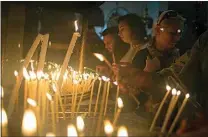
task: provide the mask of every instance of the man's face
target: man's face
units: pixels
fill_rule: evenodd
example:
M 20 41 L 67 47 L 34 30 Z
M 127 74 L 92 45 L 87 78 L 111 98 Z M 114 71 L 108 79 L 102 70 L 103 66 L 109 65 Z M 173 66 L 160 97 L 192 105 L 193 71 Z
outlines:
M 105 45 L 105 47 L 109 52 L 113 52 L 113 49 L 115 45 L 115 38 L 112 34 L 108 34 L 103 37 L 103 41 Z
M 183 25 L 179 22 L 176 22 L 168 25 L 163 24 L 159 26 L 158 27 L 158 32 L 156 36 L 156 38 L 159 42 L 161 45 L 166 46 L 163 48 L 167 49 L 170 49 L 174 47 L 175 47 L 176 43 L 179 41 L 181 36 L 182 30 Z
M 126 43 L 131 44 L 132 38 L 132 32 L 129 26 L 126 22 L 127 21 L 122 21 L 120 22 L 119 23 L 118 27 L 119 31 L 119 35 L 122 41 Z

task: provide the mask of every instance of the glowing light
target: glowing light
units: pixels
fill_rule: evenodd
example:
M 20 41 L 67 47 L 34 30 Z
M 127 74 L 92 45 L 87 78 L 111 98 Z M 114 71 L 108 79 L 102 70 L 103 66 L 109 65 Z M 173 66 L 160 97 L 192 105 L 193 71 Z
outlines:
M 48 93 L 46 93 L 47 98 L 51 101 L 52 100 L 52 96 Z
M 27 110 L 24 112 L 22 126 L 22 131 L 23 135 L 28 136 L 34 135 L 36 133 L 37 129 L 37 122 L 36 117 L 33 111 L 31 110 Z
M 78 20 L 74 21 L 75 29 L 76 32 L 78 30 L 78 26 L 77 21 Z
M 55 137 L 55 134 L 51 132 L 47 132 L 49 133 L 46 133 L 46 137 Z
M 117 100 L 118 106 L 119 108 L 123 108 L 124 104 L 123 106 L 123 102 L 121 98 L 119 96 Z
M 166 85 L 166 90 L 169 91 L 171 90 L 171 87 L 168 85 Z
M 100 61 L 104 61 L 104 59 L 103 55 L 98 53 L 94 53 L 94 54 Z
M 67 136 L 70 137 L 77 137 L 78 135 L 76 129 L 74 125 L 70 124 L 69 126 L 68 124 L 67 132 Z
M 37 105 L 36 101 L 30 98 L 27 99 L 28 104 L 29 104 L 34 107 L 38 106 Z
M 186 97 L 187 98 L 191 97 L 190 96 L 187 92 Z
M 8 120 L 6 112 L 3 107 L 1 110 L 1 123 L 3 127 L 7 125 L 8 124 Z
M 76 122 L 78 131 L 83 131 L 84 130 L 84 126 L 85 126 L 83 118 L 80 116 L 78 116 L 76 121 L 77 123 Z
M 177 93 L 176 89 L 174 87 L 172 90 L 172 95 L 176 95 Z
M 105 120 L 104 123 L 104 130 L 107 135 L 108 135 L 112 134 L 114 130 L 113 126 L 109 120 Z
M 14 74 L 17 78 L 18 74 L 18 73 L 15 69 Z
M 124 126 L 120 126 L 122 127 L 119 127 L 117 135 L 119 137 L 127 137 L 128 135 L 127 128 Z
M 25 67 L 23 69 L 23 75 L 26 80 L 29 80 L 30 78 L 30 77 Z

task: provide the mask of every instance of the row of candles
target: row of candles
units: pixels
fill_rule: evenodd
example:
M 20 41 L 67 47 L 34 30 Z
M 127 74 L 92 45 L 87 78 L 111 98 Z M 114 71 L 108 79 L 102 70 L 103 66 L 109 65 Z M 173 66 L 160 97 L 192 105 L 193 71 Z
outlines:
M 157 110 L 157 111 L 151 125 L 149 131 L 151 132 L 153 131 L 157 120 L 164 105 L 167 100 L 170 93 L 170 92 L 172 93 L 172 97 L 169 104 L 165 117 L 165 118 L 162 125 L 161 132 L 162 134 L 166 133 L 169 135 L 170 135 L 175 127 L 175 126 L 178 121 L 181 114 L 182 113 L 190 95 L 188 93 L 186 94 L 181 106 L 180 107 L 170 127 L 167 133 L 167 131 L 166 132 L 167 125 L 172 113 L 173 112 L 178 100 L 180 95 L 181 95 L 181 91 L 179 89 L 178 92 L 175 88 L 171 89 L 171 87 L 167 85 L 166 88 L 167 91 Z
M 30 136 L 39 134 L 36 132 L 38 131 L 39 133 L 40 127 L 39 122 L 40 122 L 38 117 L 40 116 L 39 114 L 40 106 L 37 105 L 36 101 L 30 98 L 27 98 L 27 103 L 30 105 L 25 109 L 22 124 L 22 132 L 24 136 Z M 123 103 L 121 98 L 119 98 L 117 99 L 118 103 L 117 102 L 119 108 L 114 118 L 113 123 L 112 125 L 109 120 L 105 120 L 104 123 L 104 130 L 107 135 L 111 135 L 113 132 L 120 113 L 123 106 Z M 6 113 L 4 109 L 3 108 L 1 112 L 2 118 L 2 123 L 3 135 L 6 136 L 7 136 L 7 117 Z M 78 116 L 77 119 L 77 129 L 80 133 L 79 134 L 79 136 L 83 136 L 85 134 L 83 133 L 84 127 L 84 122 L 82 118 L 83 117 Z M 67 130 L 68 132 L 68 136 L 77 136 L 78 134 L 77 134 L 75 126 L 71 125 L 69 125 Z M 122 126 L 118 128 L 118 136 L 128 136 L 128 134 L 127 130 L 125 126 Z M 46 136 L 50 136 L 55 135 L 55 132 L 56 134 L 54 123 L 55 125 L 53 112 L 52 113 L 53 133 L 47 133 Z M 53 106 L 52 96 L 48 93 L 46 93 L 46 95 L 49 101 L 51 101 L 51 106 L 52 112 L 54 109 L 54 104 Z M 3 93 L 3 89 L 2 87 L 1 93 Z M 3 94 L 1 94 L 2 96 L 3 99 Z

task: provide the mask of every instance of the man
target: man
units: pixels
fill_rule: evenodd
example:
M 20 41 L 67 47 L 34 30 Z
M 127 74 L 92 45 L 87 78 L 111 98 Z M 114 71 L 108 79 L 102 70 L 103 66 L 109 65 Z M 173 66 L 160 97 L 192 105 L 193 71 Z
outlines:
M 123 57 L 127 50 L 128 50 L 129 46 L 123 42 L 121 40 L 118 36 L 118 28 L 116 27 L 111 27 L 106 29 L 102 32 L 103 40 L 106 50 L 107 48 L 107 52 L 104 56 L 112 62 L 110 63 L 114 63 L 119 62 L 119 60 Z M 99 65 L 96 67 L 99 71 L 99 72 L 104 74 L 109 75 L 108 73 L 110 72 L 109 68 L 104 64 L 103 65 Z

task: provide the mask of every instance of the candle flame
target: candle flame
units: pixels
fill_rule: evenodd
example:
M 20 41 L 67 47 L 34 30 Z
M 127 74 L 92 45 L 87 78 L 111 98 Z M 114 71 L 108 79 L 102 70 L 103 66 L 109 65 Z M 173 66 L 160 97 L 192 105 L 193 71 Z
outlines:
M 4 96 L 4 91 L 2 85 L 1 87 L 1 98 L 5 97 Z
M 169 91 L 171 90 L 171 87 L 168 85 L 166 85 L 166 90 Z
M 22 47 L 20 46 L 22 45 L 18 44 L 18 48 Z
M 94 53 L 94 54 L 100 61 L 104 61 L 104 56 L 103 55 L 98 53 Z
M 32 80 L 36 79 L 36 73 L 35 75 L 34 71 L 29 71 L 30 76 Z
M 104 123 L 104 130 L 107 135 L 108 135 L 112 134 L 114 130 L 113 126 L 109 120 L 105 120 Z
M 118 85 L 117 81 L 116 81 L 114 82 L 113 83 L 117 86 Z
M 23 75 L 26 80 L 29 80 L 30 78 L 30 77 L 25 67 L 23 69 Z
M 102 76 L 103 81 L 107 82 L 107 81 L 111 80 L 110 79 L 104 76 Z
M 14 74 L 17 78 L 18 74 L 18 73 L 15 69 Z
M 3 107 L 1 110 L 1 123 L 3 127 L 7 125 L 8 123 L 7 115 L 5 109 Z
M 181 93 L 181 91 L 177 91 L 177 95 L 178 97 Z
M 177 93 L 176 89 L 174 87 L 172 90 L 172 95 L 176 95 Z
M 49 75 L 46 73 L 44 73 L 44 77 L 45 79 L 49 79 Z
M 78 26 L 77 21 L 78 20 L 74 21 L 75 29 L 76 32 L 78 30 Z
M 67 136 L 70 137 L 77 137 L 78 135 L 76 129 L 74 125 L 70 124 L 69 126 L 68 124 L 67 132 Z
M 122 127 L 119 127 L 117 135 L 119 137 L 127 137 L 128 135 L 127 128 L 124 126 L 120 126 Z
M 36 101 L 30 98 L 27 99 L 28 104 L 29 104 L 34 107 L 38 106 L 37 105 Z
M 53 82 L 52 87 L 55 93 L 56 91 L 57 93 L 57 89 L 55 83 L 54 84 Z
M 46 93 L 46 95 L 49 101 L 50 100 L 51 101 L 52 100 L 52 96 L 48 93 Z
M 46 133 L 46 137 L 55 137 L 55 134 L 51 132 L 47 132 L 49 133 Z
M 39 81 L 40 80 L 43 74 L 43 72 L 42 71 L 38 71 L 37 73 L 37 77 Z
M 81 132 L 84 130 L 84 126 L 85 126 L 83 118 L 80 116 L 78 116 L 76 122 L 77 126 L 77 130 Z
M 123 108 L 124 104 L 123 106 L 123 102 L 121 98 L 119 96 L 117 100 L 118 106 L 119 108 Z
M 37 129 L 37 122 L 36 117 L 33 111 L 29 109 L 25 111 L 23 117 L 22 127 L 22 131 L 23 135 L 28 136 L 34 135 L 36 133 Z
M 191 97 L 190 96 L 187 92 L 186 97 L 187 98 Z
M 65 81 L 67 78 L 68 71 L 67 73 L 67 70 L 64 74 L 63 78 L 64 78 Z
M 75 84 L 75 85 L 79 83 L 79 81 L 75 79 L 74 81 L 73 79 L 73 84 Z

